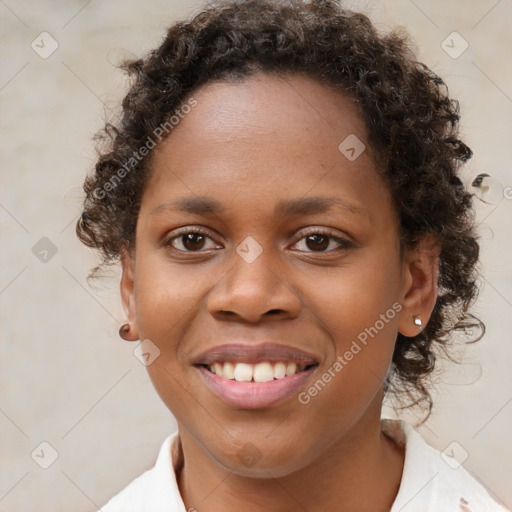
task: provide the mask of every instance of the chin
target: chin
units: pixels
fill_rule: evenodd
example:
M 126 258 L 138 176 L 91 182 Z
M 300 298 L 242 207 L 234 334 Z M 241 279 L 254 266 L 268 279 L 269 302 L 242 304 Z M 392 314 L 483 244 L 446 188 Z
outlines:
M 314 457 L 308 457 L 306 453 L 296 451 L 298 447 L 296 441 L 290 442 L 284 445 L 278 441 L 271 442 L 267 439 L 264 443 L 255 444 L 249 441 L 236 443 L 237 449 L 233 451 L 234 442 L 227 446 L 228 450 L 221 453 L 214 449 L 209 452 L 217 463 L 238 476 L 263 479 L 284 477 L 294 473 L 307 466 Z

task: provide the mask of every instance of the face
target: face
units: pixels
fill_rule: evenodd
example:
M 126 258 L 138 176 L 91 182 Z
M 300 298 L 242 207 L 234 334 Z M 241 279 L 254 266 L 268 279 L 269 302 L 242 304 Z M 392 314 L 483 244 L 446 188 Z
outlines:
M 369 151 L 365 124 L 351 99 L 311 79 L 290 75 L 283 79 L 259 73 L 241 83 L 209 83 L 192 94 L 197 103 L 153 154 L 152 173 L 142 199 L 136 234 L 136 253 L 124 256 L 121 288 L 124 304 L 141 340 L 149 340 L 156 357 L 147 368 L 154 387 L 177 420 L 181 436 L 188 443 L 231 471 L 248 475 L 285 475 L 304 467 L 329 450 L 355 440 L 379 421 L 382 396 L 382 383 L 391 361 L 396 335 L 403 324 L 404 335 L 416 335 L 411 317 L 418 303 L 413 266 L 403 263 L 400 256 L 398 221 L 388 189 L 379 176 Z

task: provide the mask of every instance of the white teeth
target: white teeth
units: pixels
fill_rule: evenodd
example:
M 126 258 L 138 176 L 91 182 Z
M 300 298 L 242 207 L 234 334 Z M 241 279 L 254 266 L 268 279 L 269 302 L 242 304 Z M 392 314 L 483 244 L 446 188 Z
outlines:
M 223 377 L 229 379 L 234 379 L 234 366 L 232 363 L 226 362 L 228 363 L 224 363 L 223 370 Z
M 237 381 L 246 381 L 248 382 L 252 380 L 253 374 L 253 365 L 248 364 L 244 363 L 237 363 L 234 370 L 234 379 Z
M 274 376 L 277 380 L 278 379 L 285 377 L 286 373 L 286 364 L 281 362 L 279 362 L 274 365 Z
M 291 376 L 306 369 L 304 365 L 298 366 L 293 362 L 288 363 L 278 362 L 273 364 L 269 362 L 263 362 L 256 364 L 221 362 L 217 362 L 209 366 L 211 372 L 227 379 L 243 382 L 267 382 L 276 379 L 280 379 L 286 376 Z
M 296 373 L 297 369 L 297 366 L 293 361 L 286 366 L 286 376 L 293 375 Z
M 274 379 L 274 372 L 273 368 L 271 364 L 267 362 L 262 362 L 254 366 L 253 375 L 254 382 L 266 382 L 270 381 Z
M 216 362 L 213 366 L 214 367 L 214 371 L 217 375 L 222 376 L 223 376 L 223 367 L 220 363 Z

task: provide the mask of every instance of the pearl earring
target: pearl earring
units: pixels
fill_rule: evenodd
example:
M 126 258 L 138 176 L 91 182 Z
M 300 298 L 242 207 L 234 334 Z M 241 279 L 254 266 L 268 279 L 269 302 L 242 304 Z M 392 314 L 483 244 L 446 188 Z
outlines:
M 415 325 L 421 329 L 422 327 L 422 321 L 420 316 L 418 315 L 413 315 L 413 320 Z

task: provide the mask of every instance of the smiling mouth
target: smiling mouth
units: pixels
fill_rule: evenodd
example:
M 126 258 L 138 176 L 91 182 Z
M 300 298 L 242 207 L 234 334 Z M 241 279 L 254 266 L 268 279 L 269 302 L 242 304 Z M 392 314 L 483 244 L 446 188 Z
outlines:
M 212 364 L 200 364 L 199 366 L 220 377 L 227 380 L 233 380 L 239 382 L 252 382 L 257 383 L 268 382 L 281 379 L 305 372 L 317 366 L 317 363 L 311 364 L 298 364 L 294 362 L 275 362 L 263 361 L 255 364 L 240 362 L 236 363 L 232 362 L 216 362 Z

